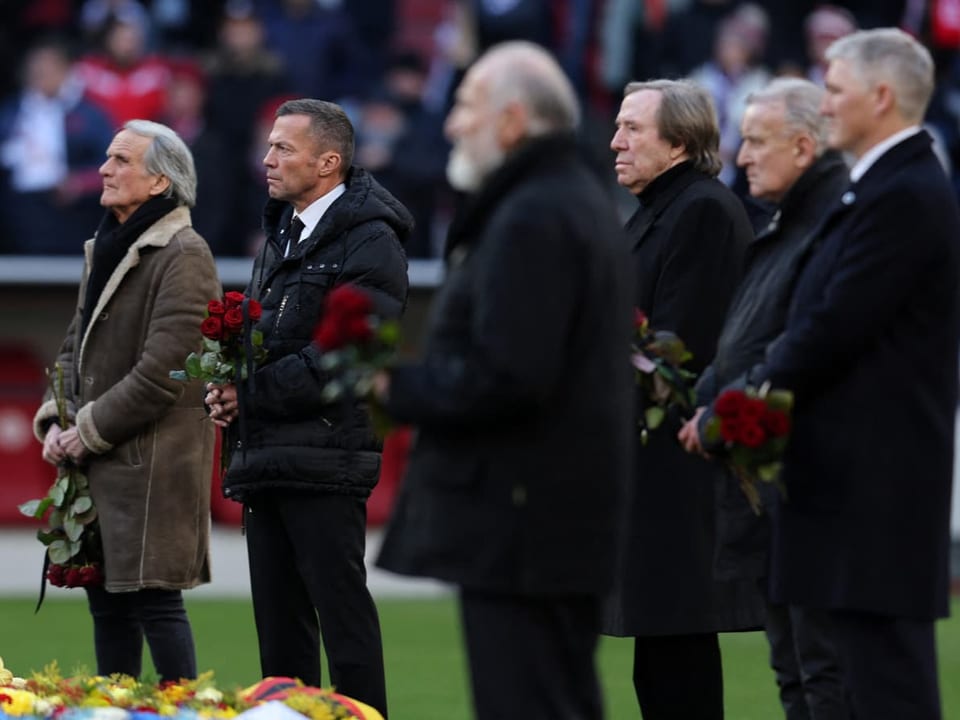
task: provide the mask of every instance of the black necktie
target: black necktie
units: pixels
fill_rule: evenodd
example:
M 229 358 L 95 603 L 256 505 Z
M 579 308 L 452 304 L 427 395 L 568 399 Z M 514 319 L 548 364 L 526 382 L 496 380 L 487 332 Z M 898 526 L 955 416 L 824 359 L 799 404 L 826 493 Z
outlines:
M 287 238 L 289 242 L 289 246 L 288 254 L 292 253 L 296 248 L 300 240 L 302 232 L 305 226 L 301 219 L 294 215 L 289 225 L 287 233 Z

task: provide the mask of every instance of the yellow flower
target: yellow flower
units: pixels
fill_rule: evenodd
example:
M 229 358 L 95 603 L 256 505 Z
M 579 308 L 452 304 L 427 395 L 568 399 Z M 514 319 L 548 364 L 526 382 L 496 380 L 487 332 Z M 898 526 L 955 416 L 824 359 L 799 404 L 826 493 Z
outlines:
M 0 691 L 0 707 L 6 714 L 14 716 L 32 714 L 37 700 L 37 696 L 29 691 L 10 688 L 2 688 Z
M 5 668 L 2 658 L 0 658 L 0 686 L 8 685 L 12 682 L 13 678 L 13 673 L 9 670 Z

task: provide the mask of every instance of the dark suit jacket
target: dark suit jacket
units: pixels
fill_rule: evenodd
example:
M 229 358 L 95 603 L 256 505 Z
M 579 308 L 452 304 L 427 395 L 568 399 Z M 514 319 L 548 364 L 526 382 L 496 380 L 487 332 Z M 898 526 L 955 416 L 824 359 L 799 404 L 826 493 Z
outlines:
M 622 489 L 629 468 L 632 382 L 627 353 L 631 329 L 629 281 L 623 238 L 611 199 L 566 136 L 531 141 L 494 174 L 454 222 L 447 281 L 434 300 L 422 361 L 393 369 L 387 410 L 398 420 L 419 425 L 409 467 L 378 561 L 386 570 L 445 579 L 469 588 L 521 594 L 600 594 L 611 581 Z
M 798 281 L 784 335 L 769 350 L 766 366 L 756 374 L 796 393 L 794 425 L 783 477 L 790 497 L 775 512 L 770 589 L 774 600 L 818 607 L 856 610 L 924 619 L 947 614 L 950 498 L 958 382 L 960 219 L 954 194 L 931 148 L 931 138 L 924 131 L 896 145 L 878 160 L 828 216 L 817 248 Z
M 675 418 L 652 432 L 648 443 L 642 446 L 635 430 L 636 467 L 628 492 L 628 518 L 615 591 L 608 601 L 603 629 L 607 634 L 631 636 L 695 633 L 752 628 L 763 622 L 762 600 L 755 581 L 716 582 L 713 575 L 713 560 L 715 541 L 715 487 L 722 479 L 722 469 L 685 452 L 675 437 L 680 425 Z M 689 367 L 699 372 L 711 361 L 727 308 L 740 279 L 744 250 L 754 235 L 741 201 L 723 184 L 684 163 L 660 175 L 639 195 L 641 206 L 626 225 L 633 273 L 636 279 L 635 305 L 647 313 L 652 329 L 675 331 L 695 355 Z M 636 413 L 642 412 L 643 398 L 637 398 Z

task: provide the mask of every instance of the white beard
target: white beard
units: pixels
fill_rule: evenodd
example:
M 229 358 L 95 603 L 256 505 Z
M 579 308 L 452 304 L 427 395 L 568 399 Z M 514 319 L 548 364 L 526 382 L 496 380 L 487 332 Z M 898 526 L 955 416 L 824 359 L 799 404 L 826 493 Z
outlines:
M 463 141 L 454 145 L 449 157 L 446 172 L 448 181 L 454 189 L 468 193 L 477 191 L 487 177 L 502 164 L 505 158 L 505 152 L 498 145 L 492 132 L 486 129 L 480 136 L 474 138 L 470 141 L 474 152 L 470 153 L 465 149 Z
M 446 168 L 446 177 L 451 186 L 456 190 L 469 193 L 477 191 L 484 179 L 479 167 L 461 149 L 454 147 L 449 156 Z

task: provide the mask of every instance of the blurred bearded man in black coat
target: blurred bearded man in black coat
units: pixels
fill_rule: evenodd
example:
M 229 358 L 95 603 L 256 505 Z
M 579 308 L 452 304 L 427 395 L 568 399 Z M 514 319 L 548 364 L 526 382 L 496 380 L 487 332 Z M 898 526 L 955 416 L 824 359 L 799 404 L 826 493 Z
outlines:
M 628 357 L 631 322 L 629 280 L 624 242 L 612 198 L 581 156 L 574 137 L 580 114 L 573 89 L 556 62 L 539 46 L 520 42 L 493 47 L 466 73 L 445 128 L 454 146 L 447 170 L 452 184 L 469 195 L 449 234 L 448 279 L 436 296 L 421 361 L 397 366 L 379 377 L 378 392 L 389 414 L 419 428 L 409 468 L 378 563 L 395 572 L 439 578 L 458 585 L 477 718 L 598 719 L 604 715 L 594 662 L 601 598 L 612 580 L 621 492 L 629 472 L 632 386 Z

